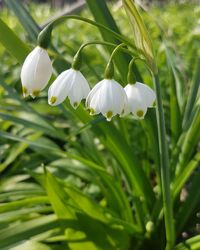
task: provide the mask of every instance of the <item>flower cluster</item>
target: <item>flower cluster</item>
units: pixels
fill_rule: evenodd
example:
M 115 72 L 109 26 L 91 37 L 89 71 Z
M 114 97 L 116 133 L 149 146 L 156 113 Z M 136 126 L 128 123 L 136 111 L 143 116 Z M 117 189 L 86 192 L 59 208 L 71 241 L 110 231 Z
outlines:
M 147 111 L 147 108 L 154 106 L 156 97 L 154 92 L 151 88 L 144 84 L 139 82 L 132 83 L 128 83 L 126 87 L 124 88 L 110 76 L 96 84 L 94 88 L 91 91 L 87 81 L 80 71 L 73 68 L 73 67 L 61 73 L 51 85 L 48 91 L 48 103 L 53 106 L 58 105 L 64 101 L 68 97 L 71 105 L 76 109 L 79 105 L 82 99 L 86 99 L 86 108 L 89 109 L 91 115 L 93 115 L 101 113 L 109 121 L 117 114 L 121 116 L 127 115 L 128 113 L 132 113 L 135 119 L 143 119 Z M 21 71 L 21 78 L 24 98 L 30 94 L 33 98 L 39 94 L 39 92 L 45 88 L 53 72 L 51 62 L 46 50 L 38 46 L 37 46 L 26 58 Z

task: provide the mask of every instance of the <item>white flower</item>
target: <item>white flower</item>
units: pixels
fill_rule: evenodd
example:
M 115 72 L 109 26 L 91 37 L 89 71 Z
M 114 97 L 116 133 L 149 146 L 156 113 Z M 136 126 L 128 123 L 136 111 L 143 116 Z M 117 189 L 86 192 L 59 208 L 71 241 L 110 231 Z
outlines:
M 151 88 L 146 85 L 139 82 L 134 83 L 136 84 L 128 84 L 124 89 L 126 93 L 128 100 L 128 104 L 130 112 L 132 112 L 133 115 L 135 119 L 143 119 L 147 111 L 148 106 L 149 107 L 153 107 L 155 104 L 156 96 L 154 92 Z
M 92 115 L 101 113 L 106 117 L 107 121 L 110 121 L 115 114 L 123 115 L 128 112 L 127 111 L 127 99 L 126 94 L 123 88 L 119 83 L 112 79 L 105 79 L 101 81 L 90 91 L 90 92 L 86 100 L 86 107 L 91 110 L 90 111 L 91 116 Z
M 54 82 L 53 82 L 48 91 L 48 103 L 53 106 L 57 105 L 61 103 L 68 97 L 72 106 L 76 109 L 80 103 L 82 99 L 86 98 L 90 90 L 90 89 L 89 85 L 87 81 L 80 71 L 79 71 L 72 68 L 61 73 Z
M 26 57 L 26 58 L 22 67 L 21 74 L 21 79 L 24 97 L 26 97 L 30 94 L 33 97 L 37 96 L 41 90 L 45 88 L 52 74 L 52 65 L 50 59 L 46 50 L 38 46 Z

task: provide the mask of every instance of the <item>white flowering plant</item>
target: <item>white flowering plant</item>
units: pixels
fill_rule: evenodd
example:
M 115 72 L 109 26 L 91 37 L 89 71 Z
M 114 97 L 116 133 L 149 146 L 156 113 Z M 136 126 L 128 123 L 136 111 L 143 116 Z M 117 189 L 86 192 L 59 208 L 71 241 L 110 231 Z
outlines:
M 197 59 L 193 64 L 189 77 L 181 77 L 173 55 L 176 51 L 169 46 L 169 36 L 165 34 L 163 24 L 157 20 L 157 27 L 160 33 L 155 45 L 161 44 L 159 50 L 155 48 L 140 12 L 142 12 L 133 0 L 121 0 L 121 6 L 124 11 L 120 17 L 126 20 L 127 34 L 122 34 L 114 20 L 105 1 L 87 0 L 87 4 L 94 18 L 86 18 L 81 15 L 66 15 L 57 17 L 41 28 L 35 22 L 19 0 L 6 0 L 8 7 L 12 9 L 27 32 L 29 41 L 25 43 L 4 21 L 0 19 L 0 41 L 10 54 L 15 57 L 20 65 L 20 72 L 17 78 L 16 92 L 6 77 L 0 77 L 3 90 L 2 107 L 0 108 L 1 144 L 0 172 L 2 177 L 0 200 L 0 249 L 20 249 L 119 250 L 133 250 L 160 249 L 173 250 L 200 249 L 199 222 L 200 197 L 198 192 L 200 177 L 198 166 L 200 158 L 199 150 L 200 126 L 199 104 L 200 63 L 198 51 L 195 46 L 193 52 Z M 59 27 L 70 22 L 73 26 L 73 33 L 79 38 L 85 25 L 100 33 L 86 32 L 87 39 L 79 42 L 79 49 L 70 48 L 70 29 L 62 34 L 62 39 L 58 41 Z M 165 57 L 164 69 L 168 68 L 170 77 L 163 76 L 159 63 Z M 93 58 L 85 51 L 90 48 Z M 33 49 L 28 48 L 31 41 Z

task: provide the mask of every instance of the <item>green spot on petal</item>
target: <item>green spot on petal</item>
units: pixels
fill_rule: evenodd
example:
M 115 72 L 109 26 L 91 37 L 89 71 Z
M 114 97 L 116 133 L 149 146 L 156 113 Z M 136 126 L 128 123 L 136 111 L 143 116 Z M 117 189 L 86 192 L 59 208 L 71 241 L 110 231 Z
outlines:
M 78 102 L 74 102 L 73 105 L 74 108 L 77 108 L 78 106 Z
M 106 117 L 108 121 L 110 121 L 113 115 L 113 112 L 112 111 L 108 111 L 106 114 Z
M 95 110 L 91 108 L 89 109 L 90 115 L 94 115 L 95 114 Z
M 140 118 L 142 118 L 144 114 L 143 110 L 138 110 L 136 113 L 136 115 Z
M 49 103 L 52 104 L 54 104 L 56 102 L 57 98 L 58 97 L 52 96 L 50 99 Z
M 26 97 L 28 93 L 28 91 L 26 87 L 22 87 L 22 91 L 25 98 Z
M 32 90 L 32 95 L 33 97 L 37 97 L 39 95 L 40 91 L 38 90 L 34 90 L 33 92 Z

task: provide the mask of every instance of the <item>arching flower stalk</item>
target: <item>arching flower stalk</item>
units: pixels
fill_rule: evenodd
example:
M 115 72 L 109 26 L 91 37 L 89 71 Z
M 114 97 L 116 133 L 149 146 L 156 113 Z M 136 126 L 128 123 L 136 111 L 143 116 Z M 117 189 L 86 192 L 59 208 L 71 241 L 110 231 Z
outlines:
M 51 76 L 53 71 L 51 61 L 46 50 L 39 46 L 37 46 L 26 58 L 22 67 L 21 74 L 21 79 L 23 92 L 23 96 L 26 97 L 30 94 L 33 98 L 36 97 L 39 93 L 39 92 L 45 88 Z

